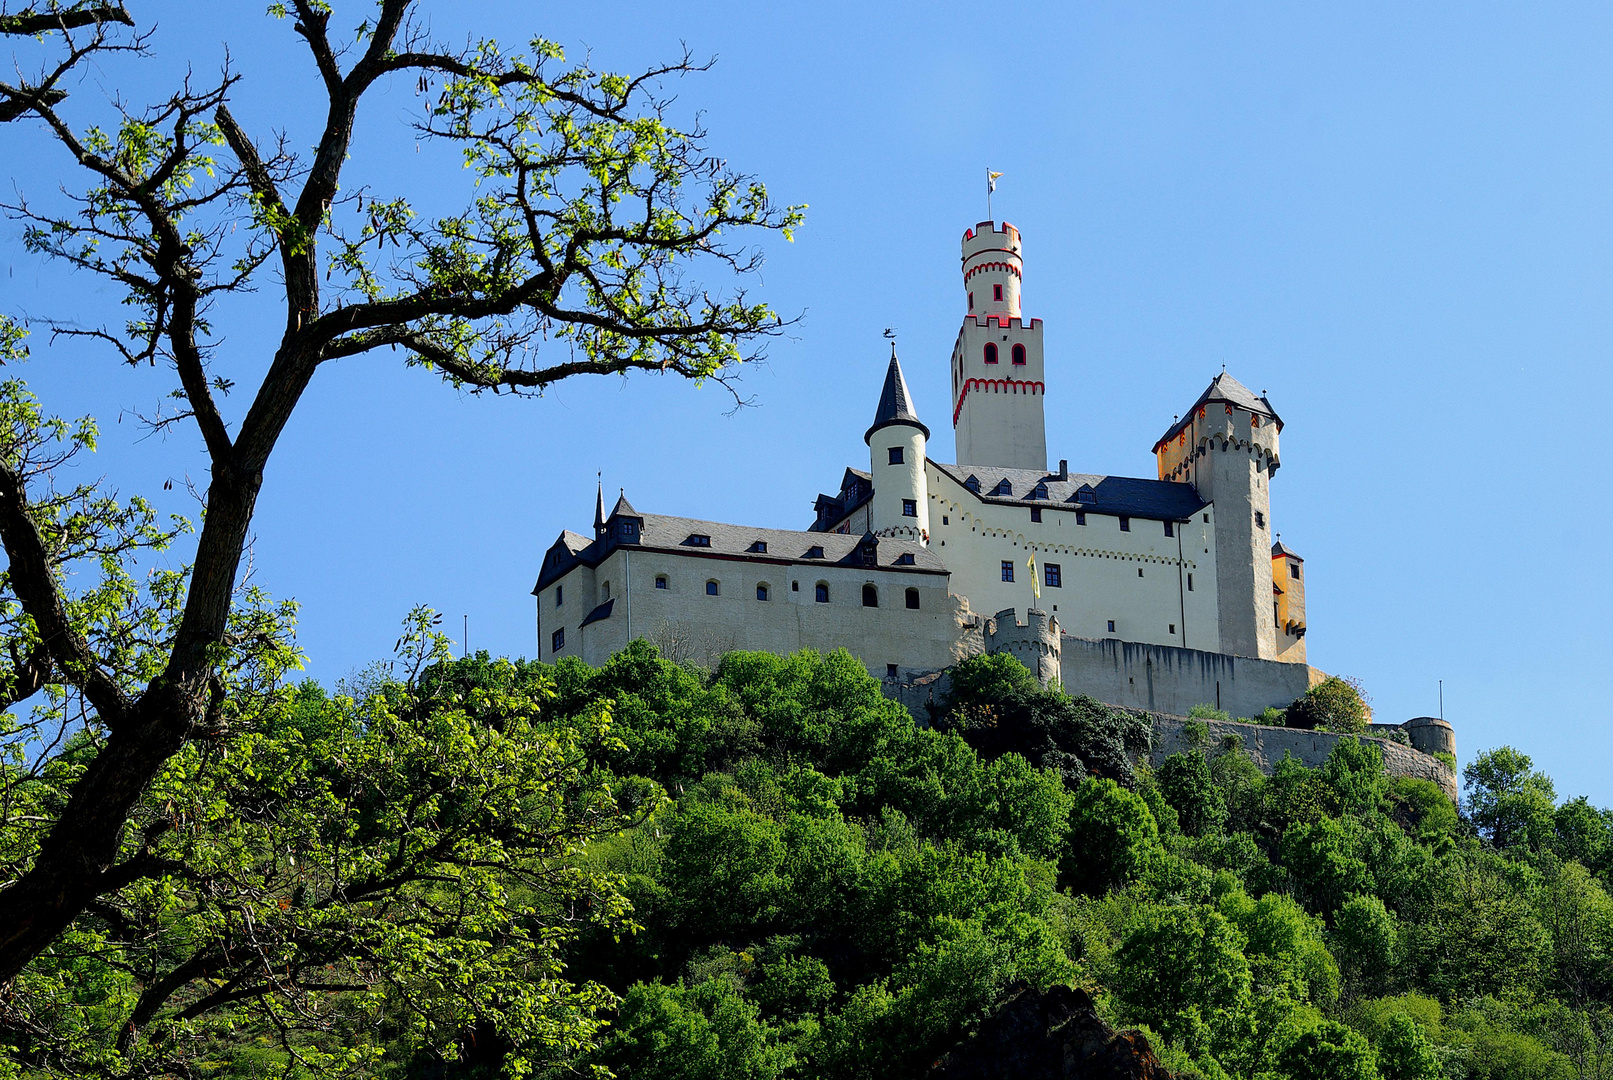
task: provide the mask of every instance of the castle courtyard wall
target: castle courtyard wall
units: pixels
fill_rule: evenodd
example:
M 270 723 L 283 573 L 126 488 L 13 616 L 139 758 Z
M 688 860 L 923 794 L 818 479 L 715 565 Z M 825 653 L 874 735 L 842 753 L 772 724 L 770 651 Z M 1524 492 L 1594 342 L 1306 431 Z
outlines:
M 1235 717 L 1257 717 L 1266 707 L 1285 708 L 1311 686 L 1311 669 L 1304 665 L 1152 644 L 1066 635 L 1062 640 L 1061 659 L 1063 686 L 1070 694 L 1084 694 L 1113 705 L 1159 713 L 1186 715 L 1194 705 L 1206 704 L 1223 710 Z

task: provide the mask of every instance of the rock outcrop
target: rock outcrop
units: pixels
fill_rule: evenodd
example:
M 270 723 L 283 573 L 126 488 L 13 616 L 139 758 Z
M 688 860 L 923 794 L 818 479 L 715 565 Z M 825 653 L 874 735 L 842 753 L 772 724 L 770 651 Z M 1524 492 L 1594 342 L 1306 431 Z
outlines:
M 1172 1080 L 1141 1032 L 1113 1030 L 1100 1018 L 1089 995 L 1081 990 L 1057 985 L 1043 992 L 1023 984 L 1011 988 L 1009 997 L 981 1023 L 974 1034 L 935 1065 L 930 1074 L 932 1080 Z

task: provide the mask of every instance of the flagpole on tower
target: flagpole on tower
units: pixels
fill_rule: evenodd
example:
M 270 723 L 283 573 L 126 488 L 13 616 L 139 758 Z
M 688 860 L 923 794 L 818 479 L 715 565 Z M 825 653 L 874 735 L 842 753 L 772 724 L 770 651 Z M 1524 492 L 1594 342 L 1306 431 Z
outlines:
M 996 182 L 1004 173 L 991 171 L 988 167 L 987 176 L 988 220 L 995 220 L 992 211 L 992 193 L 994 193 Z

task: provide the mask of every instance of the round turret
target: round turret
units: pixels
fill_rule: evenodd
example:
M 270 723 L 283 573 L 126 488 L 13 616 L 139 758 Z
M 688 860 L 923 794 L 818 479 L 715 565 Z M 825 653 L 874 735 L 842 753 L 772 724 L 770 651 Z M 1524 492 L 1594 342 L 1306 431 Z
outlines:
M 1018 623 L 1016 609 L 1007 608 L 986 621 L 984 632 L 984 646 L 987 653 L 1006 653 L 1013 656 L 1033 674 L 1043 687 L 1061 679 L 1061 631 L 1057 618 L 1039 609 L 1027 609 L 1027 623 Z
M 1016 227 L 1004 222 L 999 229 L 996 222 L 987 221 L 966 232 L 962 241 L 962 271 L 970 315 L 1016 318 L 1021 317 L 1021 293 L 1023 273 L 1020 236 Z
M 1456 745 L 1453 727 L 1446 721 L 1440 718 L 1423 716 L 1410 719 L 1400 726 L 1407 734 L 1413 747 L 1421 752 L 1429 754 L 1440 752 L 1455 755 Z
M 905 539 L 927 545 L 929 537 L 929 510 L 925 469 L 928 428 L 916 417 L 893 344 L 890 362 L 875 419 L 864 437 L 870 448 L 870 473 L 874 489 L 870 507 L 870 531 L 878 536 Z

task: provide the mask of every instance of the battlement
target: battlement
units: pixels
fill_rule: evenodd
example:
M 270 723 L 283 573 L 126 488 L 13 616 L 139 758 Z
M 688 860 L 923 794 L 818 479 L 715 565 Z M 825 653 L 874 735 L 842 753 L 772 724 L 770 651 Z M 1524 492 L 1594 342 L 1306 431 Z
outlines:
M 972 324 L 981 328 L 994 327 L 1002 329 L 1027 330 L 1038 333 L 1042 328 L 1043 320 L 1039 317 L 1027 321 L 1017 316 L 1009 317 L 994 315 L 985 315 L 965 316 L 965 326 Z
M 1061 679 L 1061 632 L 1057 617 L 1039 609 L 1027 609 L 1027 622 L 1018 622 L 1016 609 L 1008 607 L 987 620 L 984 629 L 984 646 L 987 653 L 1006 653 L 1014 657 L 1037 677 L 1042 686 Z
M 982 221 L 964 233 L 962 243 L 965 259 L 972 251 L 987 250 L 993 247 L 1005 248 L 1018 253 L 1020 245 L 1020 234 L 1016 227 L 1005 221 L 1001 223 L 1001 227 L 994 221 Z

